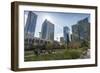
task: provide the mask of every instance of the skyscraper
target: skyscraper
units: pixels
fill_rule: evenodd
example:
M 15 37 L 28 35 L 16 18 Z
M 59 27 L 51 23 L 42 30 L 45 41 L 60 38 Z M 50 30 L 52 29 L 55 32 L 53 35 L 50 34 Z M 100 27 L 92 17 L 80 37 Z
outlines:
M 30 12 L 29 10 L 28 15 L 25 28 L 24 29 L 25 33 L 29 33 L 34 36 L 35 32 L 36 23 L 37 19 L 37 15 L 31 11 Z
M 79 39 L 81 40 L 85 40 L 89 41 L 90 39 L 90 24 L 88 18 L 89 17 L 85 18 L 84 19 L 79 21 L 78 23 L 79 27 L 78 25 L 79 33 Z
M 65 43 L 69 43 L 70 41 L 70 30 L 66 25 L 63 29 L 64 39 Z
M 41 36 L 42 39 L 50 40 L 54 40 L 54 23 L 53 25 L 50 21 L 46 20 L 45 20 L 42 25 Z
M 64 37 L 60 37 L 60 42 L 63 43 L 64 43 Z
M 28 14 L 26 22 L 26 26 L 24 28 L 24 41 L 25 51 L 27 49 L 31 49 L 32 47 L 32 40 L 34 36 L 35 32 L 36 23 L 37 19 L 37 15 L 31 11 L 29 11 Z
M 85 18 L 77 22 L 77 24 L 73 25 L 72 28 L 72 40 L 75 41 L 85 40 L 89 41 L 90 39 L 90 24 L 88 18 L 89 17 Z
M 79 41 L 79 33 L 78 24 L 74 24 L 76 25 L 72 25 L 72 36 L 71 40 L 74 41 Z

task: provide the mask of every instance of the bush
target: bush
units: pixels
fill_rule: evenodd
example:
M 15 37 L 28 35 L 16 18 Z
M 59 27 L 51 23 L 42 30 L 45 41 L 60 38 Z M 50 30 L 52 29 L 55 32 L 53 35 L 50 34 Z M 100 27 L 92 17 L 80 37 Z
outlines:
M 66 49 L 67 48 L 66 44 L 62 44 L 61 46 L 60 44 L 60 49 Z
M 80 42 L 71 42 L 66 46 L 69 48 L 75 49 L 80 48 L 81 45 Z
M 89 41 L 84 40 L 82 41 L 81 42 L 81 47 L 85 47 L 83 48 L 88 49 L 90 48 L 90 44 Z
M 81 57 L 80 56 L 82 52 L 82 50 L 78 49 L 69 49 L 71 50 L 66 50 L 64 53 L 65 56 L 69 56 L 71 60 L 72 59 L 76 59 Z

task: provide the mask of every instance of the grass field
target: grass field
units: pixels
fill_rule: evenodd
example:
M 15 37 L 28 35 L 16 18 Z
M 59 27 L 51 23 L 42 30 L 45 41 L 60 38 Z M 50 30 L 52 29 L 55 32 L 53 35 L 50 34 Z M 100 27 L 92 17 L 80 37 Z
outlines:
M 34 53 L 34 51 L 25 51 L 24 56 L 24 61 L 37 61 L 50 60 L 58 60 L 71 59 L 79 59 L 82 54 L 83 50 L 84 49 L 81 48 L 77 49 L 66 49 L 60 50 L 56 50 L 56 53 L 46 54 L 36 56 Z

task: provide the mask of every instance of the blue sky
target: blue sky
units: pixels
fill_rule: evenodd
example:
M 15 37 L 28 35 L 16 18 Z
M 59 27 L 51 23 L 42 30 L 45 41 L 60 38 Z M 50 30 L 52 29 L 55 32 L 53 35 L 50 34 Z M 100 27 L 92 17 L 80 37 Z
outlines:
M 67 13 L 53 12 L 46 12 L 40 11 L 42 12 L 38 11 L 32 11 L 37 15 L 37 19 L 35 33 L 35 37 L 39 37 L 39 32 L 41 32 L 42 23 L 43 23 L 45 19 L 49 20 L 50 22 L 54 24 L 55 28 L 54 35 L 54 39 L 59 41 L 60 39 L 58 38 L 63 37 L 63 28 L 64 26 L 68 26 L 70 29 L 70 33 L 72 33 L 71 30 L 72 32 L 71 26 L 75 24 L 80 20 L 85 19 L 83 18 L 89 17 L 90 19 L 90 14 L 76 13 Z M 25 20 L 24 26 L 25 26 L 28 14 L 28 11 L 25 11 L 24 15 L 25 13 L 25 19 L 24 22 Z

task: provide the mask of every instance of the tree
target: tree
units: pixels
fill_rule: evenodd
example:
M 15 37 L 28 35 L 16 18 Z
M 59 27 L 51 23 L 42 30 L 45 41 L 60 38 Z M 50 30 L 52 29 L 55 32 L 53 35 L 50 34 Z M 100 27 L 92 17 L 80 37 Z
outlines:
M 66 46 L 69 48 L 75 49 L 80 48 L 81 45 L 80 42 L 71 42 Z
M 66 44 L 63 44 L 59 47 L 62 49 L 66 49 Z
M 53 44 L 52 43 L 48 43 L 47 45 L 46 43 L 46 49 L 48 50 L 49 49 L 53 49 Z
M 89 49 L 90 48 L 90 44 L 89 41 L 83 40 L 82 39 L 81 46 L 82 48 Z

